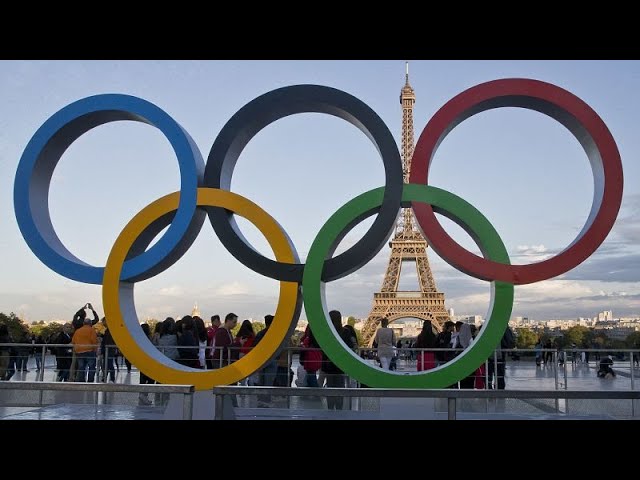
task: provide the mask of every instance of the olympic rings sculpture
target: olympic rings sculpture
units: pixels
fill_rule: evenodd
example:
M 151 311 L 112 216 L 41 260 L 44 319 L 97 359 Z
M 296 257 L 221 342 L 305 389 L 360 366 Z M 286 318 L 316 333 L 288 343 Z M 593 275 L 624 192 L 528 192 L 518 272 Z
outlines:
M 403 184 L 401 157 L 393 136 L 379 116 L 361 100 L 342 91 L 325 86 L 297 85 L 273 90 L 247 103 L 226 123 L 212 145 L 206 164 L 190 135 L 164 111 L 149 102 L 133 96 L 113 94 L 91 96 L 67 105 L 49 118 L 30 139 L 18 164 L 14 187 L 14 209 L 21 233 L 34 254 L 48 267 L 71 280 L 102 285 L 104 309 L 115 341 L 124 354 L 145 374 L 162 383 L 193 384 L 199 390 L 236 382 L 255 372 L 278 354 L 285 339 L 294 332 L 303 301 L 310 325 L 323 351 L 343 372 L 372 387 L 405 388 L 444 388 L 472 373 L 497 346 L 509 320 L 513 305 L 514 285 L 533 283 L 565 273 L 587 259 L 606 238 L 616 219 L 622 200 L 623 176 L 620 156 L 614 139 L 602 119 L 581 99 L 555 85 L 532 79 L 501 79 L 474 86 L 451 99 L 429 120 L 416 145 L 409 184 Z M 565 126 L 583 146 L 594 172 L 594 195 L 590 217 L 572 244 L 554 258 L 530 265 L 511 265 L 506 249 L 496 230 L 477 209 L 452 193 L 428 185 L 429 168 L 439 144 L 456 125 L 479 112 L 502 107 L 521 107 L 543 113 Z M 428 242 L 447 263 L 471 276 L 491 282 L 491 302 L 487 321 L 475 342 L 452 361 L 427 372 L 402 374 L 381 370 L 366 363 L 345 346 L 328 319 L 324 285 L 362 267 L 380 251 L 391 234 L 400 209 L 411 207 Z M 272 325 L 263 339 L 248 355 L 221 369 L 204 371 L 186 367 L 165 357 L 143 334 L 135 311 L 134 284 L 162 272 L 179 260 L 197 237 L 206 216 L 225 247 L 246 267 L 280 282 L 279 300 Z M 229 191 L 234 167 L 244 147 L 261 129 L 282 117 L 305 112 L 325 113 L 343 119 L 358 127 L 376 145 L 385 169 L 385 186 L 363 193 L 343 206 L 326 222 L 314 240 L 305 265 L 301 264 L 295 247 L 277 221 L 250 200 Z M 156 127 L 168 138 L 178 160 L 182 188 L 155 201 L 138 213 L 118 235 L 104 267 L 89 266 L 66 249 L 52 227 L 47 198 L 53 171 L 67 148 L 80 136 L 96 126 L 119 120 L 141 121 Z M 251 247 L 239 231 L 233 215 L 240 215 L 254 224 L 266 238 L 277 260 L 267 259 Z M 480 258 L 455 243 L 438 222 L 433 212 L 447 216 L 471 235 L 484 255 Z M 357 224 L 371 215 L 377 215 L 365 236 L 341 255 L 332 256 L 341 239 Z M 149 249 L 152 239 L 168 225 L 162 237 Z

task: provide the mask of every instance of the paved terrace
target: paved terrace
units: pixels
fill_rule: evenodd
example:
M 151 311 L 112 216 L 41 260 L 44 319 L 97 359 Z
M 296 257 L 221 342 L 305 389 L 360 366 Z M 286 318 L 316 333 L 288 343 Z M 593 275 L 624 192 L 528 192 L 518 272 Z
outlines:
M 17 372 L 9 382 L 15 389 L 0 391 L 0 419 L 162 419 L 181 418 L 181 400 L 169 394 L 149 394 L 152 405 L 142 405 L 136 392 L 102 394 L 89 392 L 38 392 L 21 390 L 18 383 L 40 381 L 32 357 L 28 365 L 29 372 Z M 259 403 L 255 395 L 238 395 L 236 408 L 225 409 L 227 418 L 250 419 L 447 419 L 447 399 L 373 398 L 360 397 L 344 400 L 344 410 L 328 411 L 326 397 L 308 398 L 297 396 L 272 396 L 267 404 Z M 640 401 L 624 399 L 573 399 L 569 400 L 500 398 L 502 399 L 460 399 L 457 406 L 457 419 L 546 419 L 550 418 L 571 419 L 640 419 Z M 596 362 L 573 364 L 569 362 L 556 370 L 553 364 L 536 367 L 532 360 L 507 361 L 506 389 L 510 390 L 631 391 L 632 384 L 638 390 L 639 367 L 631 370 L 629 362 L 617 362 L 613 367 L 619 375 L 614 379 L 599 379 L 596 375 Z M 213 418 L 213 395 L 209 392 L 197 392 L 194 403 L 194 418 Z M 116 373 L 116 383 L 135 385 L 139 384 L 139 372 L 133 367 L 130 373 L 122 365 Z M 44 382 L 55 381 L 55 359 L 49 355 L 45 363 Z M 412 371 L 415 367 L 409 362 L 399 361 L 399 371 Z M 297 369 L 297 357 L 294 357 L 293 370 Z

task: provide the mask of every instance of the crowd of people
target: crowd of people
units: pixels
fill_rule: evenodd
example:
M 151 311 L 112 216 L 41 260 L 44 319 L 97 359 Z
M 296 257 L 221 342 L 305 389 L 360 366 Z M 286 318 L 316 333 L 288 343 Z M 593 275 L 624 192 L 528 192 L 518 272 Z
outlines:
M 140 325 L 148 340 L 168 358 L 187 367 L 210 370 L 224 367 L 248 354 L 267 334 L 274 318 L 272 314 L 264 317 L 265 328 L 256 332 L 251 320 L 244 320 L 234 335 L 238 322 L 238 315 L 229 312 L 222 321 L 219 315 L 212 315 L 208 327 L 200 316 L 185 315 L 177 320 L 171 317 L 155 324 L 153 331 L 147 323 Z M 115 382 L 120 359 L 131 372 L 131 364 L 120 352 L 110 332 L 107 318 L 100 319 L 92 305 L 87 303 L 75 313 L 71 322 L 64 324 L 60 332 L 46 340 L 56 359 L 57 381 L 95 382 Z M 380 369 L 396 370 L 400 351 L 405 350 L 408 357 L 415 361 L 417 371 L 427 371 L 451 361 L 472 345 L 481 329 L 463 322 L 445 322 L 441 331 L 437 331 L 431 321 L 424 321 L 422 330 L 415 340 L 408 343 L 397 340 L 387 318 L 383 318 L 373 340 L 373 352 Z M 297 386 L 341 388 L 358 386 L 322 350 L 311 329 L 307 327 L 299 342 L 299 366 L 296 376 L 292 369 L 292 338 L 285 341 L 280 350 L 260 371 L 241 381 L 242 385 L 290 386 L 297 375 Z M 505 389 L 506 350 L 515 348 L 515 336 L 508 326 L 500 342 L 500 349 L 472 373 L 448 388 L 481 389 Z M 0 380 L 9 380 L 16 371 L 26 372 L 29 354 L 34 354 L 38 371 L 42 366 L 43 349 L 34 346 L 44 344 L 45 339 L 27 333 L 17 340 L 21 347 L 0 346 Z M 358 335 L 352 325 L 342 323 L 342 315 L 337 309 L 328 313 L 334 330 L 343 343 L 356 354 L 371 359 L 366 349 L 358 345 Z M 610 356 L 601 361 L 598 376 L 605 377 L 615 376 Z M 0 325 L 0 344 L 16 344 L 5 325 Z M 329 409 L 342 409 L 342 398 L 329 397 L 327 401 Z M 140 372 L 140 383 L 155 383 L 155 380 Z M 268 404 L 271 399 L 267 394 L 258 397 L 258 404 Z M 546 360 L 537 344 L 536 363 Z M 140 404 L 150 404 L 151 400 L 144 394 L 140 394 Z M 95 325 L 102 321 L 103 332 L 98 335 Z

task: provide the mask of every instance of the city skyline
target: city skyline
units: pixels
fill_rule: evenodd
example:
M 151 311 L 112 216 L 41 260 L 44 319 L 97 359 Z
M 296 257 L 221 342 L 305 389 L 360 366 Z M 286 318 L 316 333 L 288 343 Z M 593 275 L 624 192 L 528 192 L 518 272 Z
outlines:
M 4 234 L 0 242 L 7 274 L 0 282 L 0 312 L 24 315 L 29 320 L 70 319 L 80 306 L 90 301 L 102 316 L 101 287 L 73 282 L 49 270 L 29 249 L 19 233 L 13 210 L 13 184 L 17 163 L 29 139 L 46 119 L 70 102 L 99 93 L 123 93 L 142 97 L 166 111 L 191 134 L 205 159 L 218 132 L 237 110 L 260 94 L 285 85 L 312 83 L 338 88 L 361 99 L 380 115 L 400 145 L 401 109 L 397 98 L 404 83 L 404 61 L 143 61 L 0 61 L 0 90 L 5 108 L 0 118 L 1 224 Z M 449 99 L 473 85 L 498 78 L 525 77 L 553 83 L 573 93 L 590 105 L 607 124 L 620 150 L 625 177 L 622 206 L 615 226 L 599 250 L 581 265 L 558 278 L 516 288 L 512 318 L 565 319 L 591 316 L 608 309 L 622 317 L 640 315 L 640 189 L 634 179 L 638 178 L 640 143 L 635 131 L 639 119 L 640 95 L 636 87 L 640 74 L 640 61 L 410 61 L 410 79 L 417 98 L 414 114 L 416 140 L 430 117 Z M 535 112 L 509 108 L 482 113 L 460 124 L 443 143 L 434 161 L 430 183 L 452 192 L 473 204 L 490 220 L 505 242 L 513 263 L 537 262 L 566 248 L 582 228 L 591 207 L 593 180 L 587 157 L 571 134 L 555 121 Z M 230 188 L 259 204 L 285 228 L 303 261 L 314 237 L 327 218 L 352 197 L 384 183 L 382 162 L 370 141 L 350 124 L 332 117 L 306 114 L 282 119 L 260 132 L 241 154 Z M 162 134 L 151 127 L 133 122 L 119 122 L 95 128 L 71 145 L 54 172 L 49 199 L 52 222 L 62 241 L 77 257 L 93 265 L 103 265 L 114 240 L 129 219 L 151 201 L 179 188 L 177 161 Z M 260 318 L 276 309 L 278 283 L 249 270 L 227 252 L 206 222 L 196 242 L 180 261 L 160 275 L 137 285 L 135 295 L 139 318 L 187 314 L 196 301 L 204 317 L 233 311 L 243 318 Z M 390 254 L 385 246 L 369 264 L 343 279 L 327 284 L 327 302 L 346 316 L 367 317 L 374 292 L 379 291 Z M 490 285 L 457 272 L 428 248 L 429 259 L 438 290 L 445 293 L 446 308 L 454 308 L 457 315 L 487 315 Z M 257 250 L 272 258 L 267 244 L 254 227 L 240 219 L 240 229 Z M 477 247 L 461 229 L 444 218 L 443 225 L 464 247 L 477 253 Z M 370 218 L 346 236 L 337 253 L 358 240 L 372 222 Z M 400 289 L 414 290 L 415 275 L 403 268 Z

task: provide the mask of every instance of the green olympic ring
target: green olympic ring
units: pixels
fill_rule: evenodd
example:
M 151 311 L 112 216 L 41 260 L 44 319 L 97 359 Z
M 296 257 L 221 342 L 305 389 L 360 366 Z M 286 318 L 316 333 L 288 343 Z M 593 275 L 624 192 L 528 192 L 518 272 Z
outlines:
M 434 369 L 416 373 L 392 373 L 367 364 L 343 343 L 329 320 L 325 297 L 324 283 L 321 278 L 325 258 L 331 258 L 344 234 L 362 220 L 376 213 L 383 200 L 384 186 L 369 191 L 353 199 L 336 211 L 323 226 L 315 238 L 308 255 L 303 276 L 304 305 L 310 327 L 321 348 L 335 365 L 363 384 L 376 388 L 445 388 L 470 375 L 491 355 L 507 327 L 513 306 L 514 286 L 510 283 L 495 281 L 491 282 L 491 301 L 488 318 L 473 343 L 453 360 Z M 452 193 L 430 186 L 405 183 L 402 198 L 403 206 L 408 206 L 410 201 L 427 203 L 433 206 L 435 211 L 446 216 L 464 229 L 476 242 L 485 258 L 504 264 L 510 264 L 508 253 L 499 235 L 487 219 L 474 207 Z

